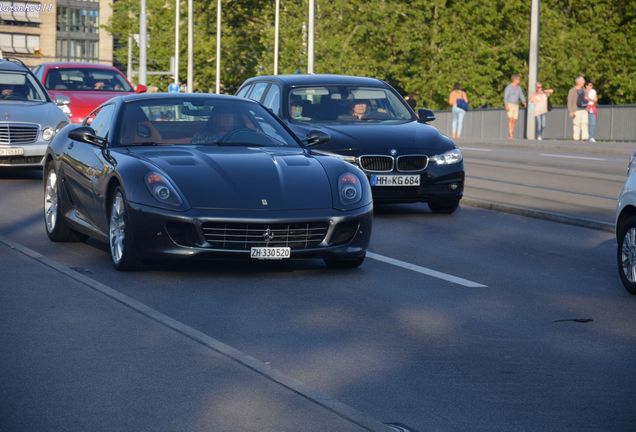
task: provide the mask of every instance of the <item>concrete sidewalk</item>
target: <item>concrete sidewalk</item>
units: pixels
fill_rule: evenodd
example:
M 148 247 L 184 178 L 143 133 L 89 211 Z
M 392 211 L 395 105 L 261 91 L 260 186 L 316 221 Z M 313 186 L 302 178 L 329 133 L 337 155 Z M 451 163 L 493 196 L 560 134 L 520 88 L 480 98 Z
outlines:
M 0 283 L 0 347 L 0 432 L 39 431 L 153 431 L 387 431 L 388 427 L 270 368 L 265 364 L 169 318 L 107 287 L 8 240 L 0 237 L 0 262 L 3 268 Z

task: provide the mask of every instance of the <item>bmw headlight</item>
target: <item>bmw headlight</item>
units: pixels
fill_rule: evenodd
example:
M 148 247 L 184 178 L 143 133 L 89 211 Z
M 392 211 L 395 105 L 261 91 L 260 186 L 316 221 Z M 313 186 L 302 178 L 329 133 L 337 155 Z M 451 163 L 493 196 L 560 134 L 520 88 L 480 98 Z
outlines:
M 42 136 L 43 140 L 48 141 L 49 141 L 55 136 L 56 132 L 56 130 L 52 128 L 45 128 L 42 132 Z
M 181 206 L 183 202 L 175 188 L 163 175 L 156 172 L 149 172 L 145 178 L 145 182 L 152 196 L 160 202 L 175 206 Z
M 449 151 L 442 154 L 436 155 L 431 157 L 430 160 L 438 165 L 448 165 L 458 163 L 462 161 L 463 159 L 460 149 L 454 149 Z
M 351 173 L 345 173 L 340 176 L 338 181 L 339 189 L 339 194 L 341 203 L 346 206 L 359 202 L 362 198 L 362 189 L 359 178 L 355 174 Z

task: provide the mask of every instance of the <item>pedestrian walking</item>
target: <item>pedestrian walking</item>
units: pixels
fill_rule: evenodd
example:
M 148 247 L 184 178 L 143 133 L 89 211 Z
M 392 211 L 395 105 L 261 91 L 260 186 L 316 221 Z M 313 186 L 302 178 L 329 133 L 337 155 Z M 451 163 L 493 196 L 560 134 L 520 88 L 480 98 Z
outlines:
M 504 90 L 504 105 L 508 120 L 508 138 L 513 140 L 516 125 L 519 115 L 519 108 L 520 104 L 526 105 L 526 100 L 522 89 L 520 85 L 520 74 L 513 74 L 511 77 L 511 81 Z
M 452 139 L 460 138 L 462 133 L 464 117 L 466 112 L 468 109 L 468 99 L 466 93 L 462 88 L 460 83 L 456 81 L 449 95 L 448 103 L 452 108 Z
M 588 117 L 588 129 L 589 141 L 595 142 L 595 136 L 596 126 L 598 118 L 598 109 L 597 105 L 598 101 L 598 96 L 596 91 L 593 87 L 593 83 L 590 81 L 588 81 L 585 88 L 586 90 L 587 107 Z
M 588 140 L 589 136 L 588 125 L 588 120 L 587 101 L 584 88 L 585 84 L 585 80 L 583 76 L 576 77 L 575 86 L 570 89 L 568 93 L 567 102 L 568 112 L 573 121 L 573 140 Z
M 548 110 L 548 99 L 553 92 L 553 89 L 544 89 L 542 83 L 538 82 L 537 81 L 535 93 L 531 96 L 529 101 L 533 109 L 533 114 L 535 118 L 537 140 L 542 140 L 546 122 L 546 118 Z

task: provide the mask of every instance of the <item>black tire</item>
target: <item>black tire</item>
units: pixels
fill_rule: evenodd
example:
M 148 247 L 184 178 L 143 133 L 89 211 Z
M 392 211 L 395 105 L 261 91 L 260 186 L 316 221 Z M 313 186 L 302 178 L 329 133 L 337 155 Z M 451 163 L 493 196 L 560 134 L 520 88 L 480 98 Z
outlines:
M 329 268 L 350 269 L 358 268 L 365 260 L 366 254 L 364 254 L 355 258 L 324 258 L 325 263 Z
M 630 282 L 627 272 L 636 265 L 636 216 L 630 216 L 620 223 L 620 230 L 617 237 L 618 242 L 617 249 L 617 263 L 619 275 L 625 289 L 631 294 L 636 295 L 636 275 L 632 274 L 630 278 L 634 280 Z
M 61 199 L 59 179 L 52 163 L 46 166 L 44 173 L 44 220 L 45 230 L 50 240 L 54 242 L 70 242 L 85 241 L 87 236 L 77 232 L 68 227 L 63 216 L 64 212 L 63 200 Z
M 451 214 L 455 212 L 459 206 L 460 200 L 458 199 L 452 199 L 454 200 L 432 201 L 428 202 L 428 205 L 431 211 L 436 214 Z
M 137 247 L 134 238 L 133 231 L 128 215 L 128 206 L 126 198 L 122 188 L 118 186 L 113 190 L 109 200 L 108 216 L 109 226 L 108 234 L 109 244 L 109 251 L 111 262 L 115 269 L 122 271 L 129 271 L 141 269 L 141 263 L 137 254 Z M 113 218 L 113 212 L 117 212 L 115 218 Z M 115 238 L 114 235 L 121 235 L 122 237 Z M 119 224 L 123 221 L 123 225 Z M 117 210 L 114 209 L 117 205 Z

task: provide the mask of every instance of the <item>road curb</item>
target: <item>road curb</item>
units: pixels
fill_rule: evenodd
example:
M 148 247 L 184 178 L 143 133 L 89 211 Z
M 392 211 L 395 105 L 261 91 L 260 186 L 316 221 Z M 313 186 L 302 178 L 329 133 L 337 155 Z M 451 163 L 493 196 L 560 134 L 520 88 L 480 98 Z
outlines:
M 593 143 L 581 141 L 555 140 L 545 140 L 539 141 L 520 139 L 509 140 L 493 139 L 476 139 L 467 138 L 460 139 L 455 142 L 460 149 L 464 146 L 469 146 L 473 145 L 496 148 L 521 148 L 539 151 L 548 151 L 561 150 L 575 152 L 583 152 L 598 155 L 604 155 L 623 156 L 627 158 L 626 165 L 629 158 L 636 148 L 636 143 L 632 142 L 597 142 Z
M 615 232 L 614 224 L 592 219 L 579 218 L 559 213 L 551 212 L 540 210 L 532 209 L 494 202 L 484 201 L 468 198 L 463 198 L 461 202 L 465 205 L 472 207 L 518 215 L 528 217 L 577 226 L 613 233 Z
M 0 244 L 20 253 L 51 269 L 56 271 L 103 295 L 192 340 L 216 352 L 279 385 L 316 404 L 342 418 L 358 426 L 371 432 L 386 432 L 392 429 L 377 420 L 317 390 L 311 388 L 296 379 L 287 376 L 267 364 L 166 315 L 114 289 L 51 259 L 21 244 L 0 235 Z

